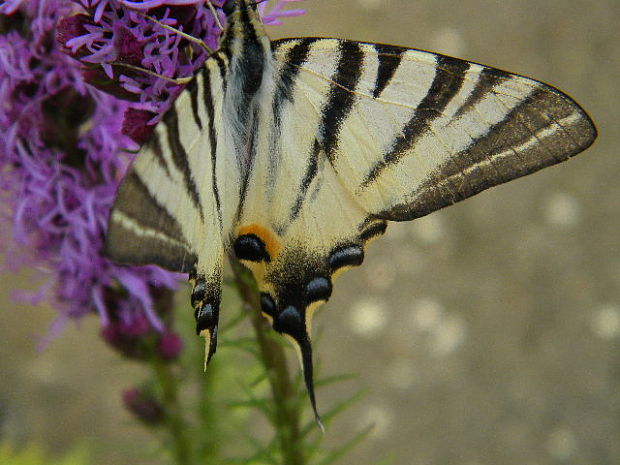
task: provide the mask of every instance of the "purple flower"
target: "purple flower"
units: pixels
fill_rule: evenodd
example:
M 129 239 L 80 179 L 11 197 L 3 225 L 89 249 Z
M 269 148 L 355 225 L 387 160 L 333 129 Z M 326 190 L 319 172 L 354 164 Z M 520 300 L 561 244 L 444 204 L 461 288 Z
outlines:
M 161 358 L 168 361 L 172 361 L 177 359 L 183 347 L 183 342 L 181 338 L 178 334 L 171 332 L 166 332 L 160 335 L 158 343 L 158 353 Z
M 156 116 L 154 113 L 144 110 L 140 110 L 129 108 L 125 113 L 122 128 L 122 133 L 126 135 L 139 144 L 145 143 L 151 135 L 154 126 L 147 124 Z
M 146 424 L 154 426 L 162 422 L 164 418 L 164 409 L 160 402 L 151 394 L 144 390 L 140 390 L 136 388 L 132 388 L 123 392 L 123 403 L 126 409 L 130 411 L 133 415 Z
M 133 353 L 128 340 L 144 338 L 153 329 L 162 333 L 159 346 L 161 357 L 175 358 L 181 346 L 169 329 L 171 318 L 163 318 L 160 302 L 163 289 L 175 289 L 180 276 L 152 267 L 129 267 L 113 264 L 102 255 L 107 220 L 118 184 L 132 158 L 127 150 L 136 151 L 149 136 L 152 127 L 182 89 L 173 79 L 193 75 L 207 57 L 206 51 L 178 34 L 153 22 L 150 17 L 202 40 L 211 48 L 216 48 L 220 30 L 209 8 L 199 0 L 152 0 L 141 2 L 118 0 L 9 0 L 0 5 L 0 164 L 0 193 L 3 197 L 4 232 L 9 234 L 5 224 L 11 224 L 14 243 L 2 241 L 6 270 L 14 270 L 26 266 L 36 270 L 41 286 L 31 297 L 34 302 L 49 297 L 61 313 L 52 330 L 56 333 L 66 321 L 97 311 L 104 327 L 103 338 L 124 353 Z M 300 14 L 300 10 L 282 10 L 283 6 L 294 0 L 281 0 L 268 10 L 266 2 L 259 4 L 266 22 L 277 24 L 280 18 Z

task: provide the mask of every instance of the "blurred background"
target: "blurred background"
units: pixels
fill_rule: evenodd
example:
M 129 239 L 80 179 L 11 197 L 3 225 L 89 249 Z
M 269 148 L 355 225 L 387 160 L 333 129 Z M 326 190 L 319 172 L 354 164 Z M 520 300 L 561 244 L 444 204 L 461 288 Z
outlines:
M 370 436 L 340 463 L 369 465 L 388 455 L 394 464 L 431 465 L 485 465 L 620 464 L 620 173 L 619 142 L 620 4 L 617 0 L 457 0 L 306 0 L 302 5 L 308 13 L 271 29 L 272 37 L 315 35 L 341 37 L 396 44 L 435 51 L 498 67 L 545 81 L 567 92 L 586 108 L 598 126 L 600 137 L 590 150 L 567 163 L 486 192 L 463 203 L 408 224 L 391 224 L 384 238 L 370 246 L 364 266 L 340 277 L 333 297 L 314 319 L 319 339 L 315 347 L 323 375 L 359 373 L 356 379 L 319 391 L 319 405 L 324 410 L 353 391 L 365 389 L 364 399 L 329 428 L 326 442 L 336 444 L 367 423 L 376 425 Z M 85 318 L 79 327 L 71 326 L 42 353 L 36 351 L 37 338 L 45 333 L 56 314 L 45 306 L 30 307 L 10 299 L 12 290 L 29 287 L 28 276 L 3 276 L 0 292 L 0 438 L 37 441 L 60 453 L 77 442 L 97 442 L 93 464 L 151 463 L 138 458 L 137 445 L 152 440 L 121 407 L 120 390 L 140 381 L 140 367 L 123 361 L 100 341 L 97 318 Z M 188 331 L 185 344 L 202 344 Z

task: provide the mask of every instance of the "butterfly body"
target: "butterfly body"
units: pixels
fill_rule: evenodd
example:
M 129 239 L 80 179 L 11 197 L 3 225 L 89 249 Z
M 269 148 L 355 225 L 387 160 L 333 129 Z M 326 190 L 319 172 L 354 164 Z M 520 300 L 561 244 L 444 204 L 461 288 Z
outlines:
M 469 197 L 485 189 L 568 159 L 591 145 L 597 133 L 587 114 L 569 97 L 545 84 L 492 68 L 433 53 L 393 46 L 334 39 L 306 38 L 269 41 L 255 7 L 244 0 L 227 3 L 228 22 L 220 45 L 162 120 L 121 185 L 110 220 L 106 252 L 117 261 L 135 264 L 156 264 L 173 271 L 190 272 L 198 333 L 207 338 L 207 360 L 215 353 L 224 255 L 231 250 L 254 273 L 261 295 L 262 312 L 277 331 L 288 336 L 298 349 L 308 390 L 314 407 L 310 337 L 312 312 L 332 295 L 335 276 L 348 268 L 361 265 L 367 244 L 385 232 L 388 221 L 409 221 Z

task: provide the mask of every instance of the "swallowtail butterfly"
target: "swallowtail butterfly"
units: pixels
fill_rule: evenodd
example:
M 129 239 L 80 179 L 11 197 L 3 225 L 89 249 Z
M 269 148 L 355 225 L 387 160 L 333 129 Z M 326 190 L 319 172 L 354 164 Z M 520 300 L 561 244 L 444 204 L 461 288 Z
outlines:
M 262 311 L 275 330 L 289 337 L 298 349 L 307 389 L 316 415 L 310 332 L 313 310 L 331 297 L 334 278 L 348 267 L 362 265 L 367 244 L 384 233 L 389 221 L 409 221 L 453 204 L 489 188 L 566 160 L 592 145 L 597 131 L 587 114 L 571 98 L 549 85 L 493 68 L 442 55 L 390 45 L 310 37 L 271 41 L 264 31 L 256 6 L 246 0 L 227 0 L 223 9 L 228 19 L 219 46 L 169 110 L 121 183 L 109 222 L 106 252 L 115 261 L 136 265 L 155 264 L 172 271 L 189 273 L 198 334 L 206 338 L 208 362 L 216 348 L 224 256 L 231 251 L 254 273 L 261 295 Z

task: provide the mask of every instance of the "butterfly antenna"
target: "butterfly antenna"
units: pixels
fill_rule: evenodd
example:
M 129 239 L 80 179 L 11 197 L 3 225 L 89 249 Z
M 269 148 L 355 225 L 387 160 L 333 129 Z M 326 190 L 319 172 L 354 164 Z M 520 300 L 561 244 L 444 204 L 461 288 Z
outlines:
M 190 76 L 178 78 L 172 78 L 141 67 L 135 66 L 130 64 L 119 62 L 112 62 L 111 65 L 116 66 L 122 67 L 146 74 L 179 85 L 184 85 L 190 82 L 193 78 L 193 76 Z
M 167 25 L 160 21 L 150 16 L 138 11 L 133 11 L 140 16 L 153 22 L 161 27 L 177 34 L 191 42 L 196 44 L 205 50 L 208 54 L 212 54 L 214 52 L 204 41 L 171 26 Z M 215 14 L 214 15 L 216 17 L 216 21 L 220 26 L 219 20 Z M 210 2 L 207 3 L 211 6 Z
M 220 30 L 220 31 L 224 31 L 224 27 L 221 23 L 217 11 L 211 2 L 212 1 L 207 1 L 207 4 L 215 20 L 216 24 Z

